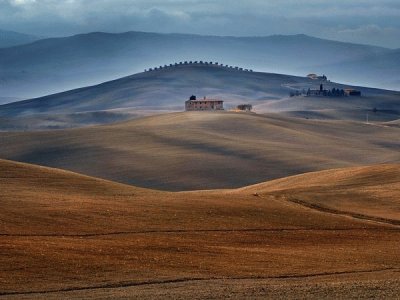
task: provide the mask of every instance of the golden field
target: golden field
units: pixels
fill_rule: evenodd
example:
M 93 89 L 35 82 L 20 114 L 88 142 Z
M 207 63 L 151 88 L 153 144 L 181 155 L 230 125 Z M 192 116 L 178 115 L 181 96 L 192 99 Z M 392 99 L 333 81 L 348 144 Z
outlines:
M 366 124 L 361 122 L 337 120 L 320 120 L 288 117 L 277 114 L 260 115 L 229 112 L 187 112 L 153 116 L 111 125 L 89 127 L 76 129 L 35 132 L 0 132 L 0 158 L 65 169 L 87 175 L 142 187 L 173 191 L 228 188 L 237 188 L 266 181 L 309 172 L 329 169 L 387 163 L 400 163 L 400 128 L 378 124 Z
M 220 297 L 245 298 L 283 297 L 288 298 L 360 298 L 364 297 L 393 298 L 400 292 L 400 259 L 398 255 L 400 244 L 400 164 L 389 164 L 347 168 L 304 174 L 237 189 L 178 192 L 165 192 L 134 187 L 65 171 L 4 160 L 0 162 L 0 290 L 1 298 L 19 299 L 46 298 L 52 299 L 73 298 L 111 299 L 116 298 L 216 298 Z

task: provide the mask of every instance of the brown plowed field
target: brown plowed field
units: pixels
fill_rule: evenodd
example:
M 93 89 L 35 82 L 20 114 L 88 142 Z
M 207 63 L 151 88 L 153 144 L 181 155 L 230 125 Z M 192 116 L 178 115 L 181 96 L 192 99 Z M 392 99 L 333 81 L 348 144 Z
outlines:
M 354 298 L 365 297 L 394 298 L 400 293 L 400 232 L 398 224 L 400 217 L 400 166 L 391 164 L 332 170 L 301 175 L 239 189 L 171 193 L 138 188 L 64 171 L 3 160 L 0 165 L 0 298 L 47 298 L 51 299 L 68 298 L 110 299 L 115 298 L 219 298 L 229 296 L 235 298 L 303 298 Z

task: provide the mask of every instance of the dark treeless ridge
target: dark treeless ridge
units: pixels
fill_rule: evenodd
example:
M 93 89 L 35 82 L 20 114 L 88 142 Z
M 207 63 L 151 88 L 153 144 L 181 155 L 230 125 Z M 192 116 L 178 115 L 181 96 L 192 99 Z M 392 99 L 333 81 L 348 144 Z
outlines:
M 51 298 L 163 298 L 246 297 L 324 298 L 341 297 L 359 297 L 395 298 L 400 291 L 400 259 L 398 255 L 400 232 L 397 224 L 400 220 L 400 164 L 381 165 L 333 170 L 306 174 L 235 190 L 218 190 L 183 192 L 163 192 L 138 188 L 59 170 L 2 160 L 0 164 L 0 297 L 14 299 Z

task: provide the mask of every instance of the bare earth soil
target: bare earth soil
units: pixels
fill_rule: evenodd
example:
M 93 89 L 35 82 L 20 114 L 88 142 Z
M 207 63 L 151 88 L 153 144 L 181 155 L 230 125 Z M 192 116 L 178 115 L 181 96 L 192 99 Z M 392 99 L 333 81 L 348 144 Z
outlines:
M 164 192 L 133 187 L 60 170 L 1 160 L 0 165 L 0 298 L 13 299 L 35 299 L 86 298 L 90 299 L 139 298 L 243 298 L 397 298 L 400 292 L 400 212 L 400 165 L 392 164 L 357 167 L 310 173 L 238 189 L 183 192 Z

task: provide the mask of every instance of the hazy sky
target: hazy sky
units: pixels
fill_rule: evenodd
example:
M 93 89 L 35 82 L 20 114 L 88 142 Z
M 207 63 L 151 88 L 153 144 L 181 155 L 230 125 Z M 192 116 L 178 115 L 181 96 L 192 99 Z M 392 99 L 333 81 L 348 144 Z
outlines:
M 292 34 L 303 33 L 319 37 L 360 43 L 380 45 L 393 48 L 400 48 L 400 0 L 337 0 L 333 1 L 323 0 L 0 0 L 0 28 L 40 35 L 52 36 L 65 35 L 94 31 L 119 32 L 134 30 L 140 31 L 189 33 L 218 35 L 255 36 L 277 34 Z

